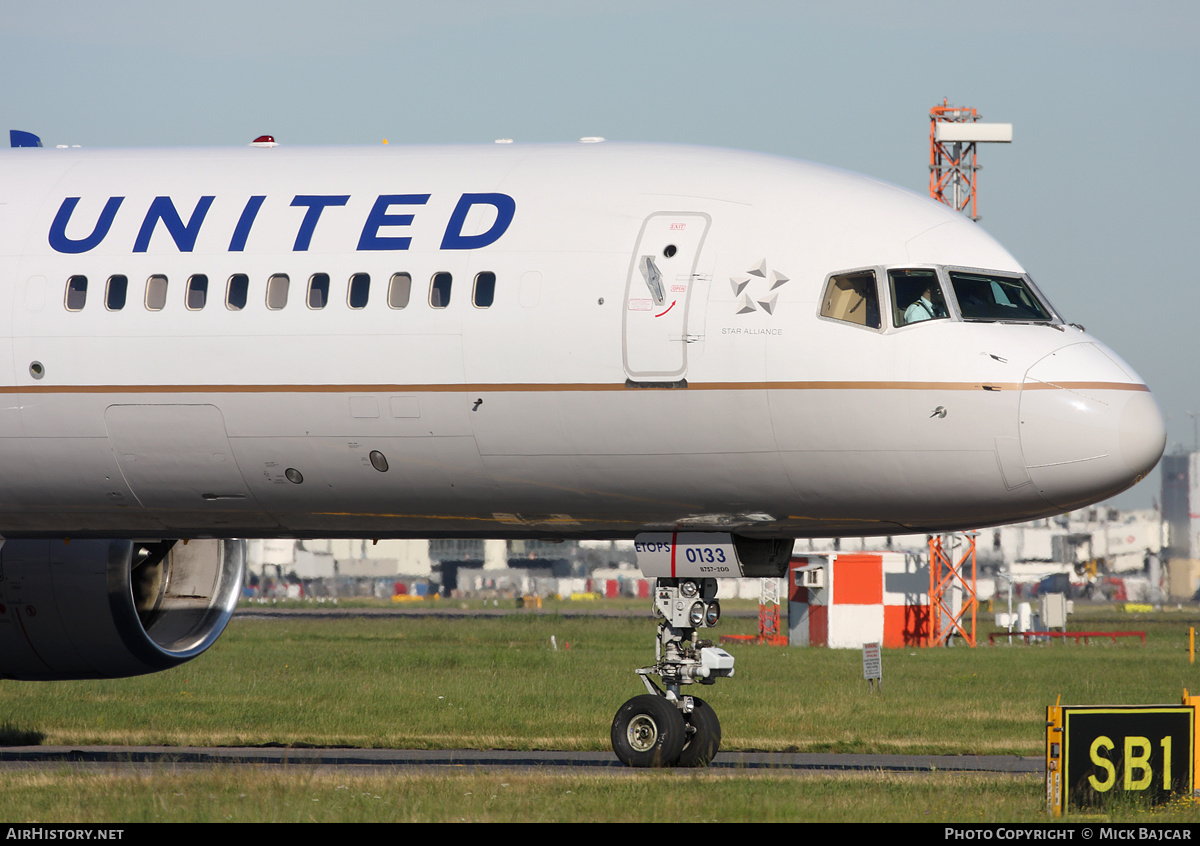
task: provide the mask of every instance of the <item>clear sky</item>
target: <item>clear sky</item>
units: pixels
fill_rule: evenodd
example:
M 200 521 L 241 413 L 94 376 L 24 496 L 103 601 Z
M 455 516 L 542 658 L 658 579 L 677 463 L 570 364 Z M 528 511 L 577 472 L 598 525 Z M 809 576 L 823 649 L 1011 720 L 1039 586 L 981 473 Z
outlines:
M 1 127 L 35 131 L 46 143 L 94 146 L 243 144 L 267 132 L 285 144 L 411 142 L 567 141 L 594 134 L 617 140 L 682 142 L 766 151 L 857 170 L 924 193 L 928 184 L 928 111 L 944 98 L 1014 127 L 1014 144 L 982 147 L 979 198 L 982 224 L 1021 261 L 1068 320 L 1080 323 L 1123 356 L 1148 381 L 1168 418 L 1168 451 L 1194 445 L 1192 412 L 1200 412 L 1200 290 L 1195 250 L 1200 241 L 1200 154 L 1200 3 L 1195 0 L 990 0 L 986 3 L 897 0 L 689 2 L 533 0 L 340 0 L 209 0 L 203 3 L 47 0 L 0 0 L 0 55 L 5 56 Z M 1159 492 L 1158 472 L 1114 502 L 1121 507 L 1148 507 Z

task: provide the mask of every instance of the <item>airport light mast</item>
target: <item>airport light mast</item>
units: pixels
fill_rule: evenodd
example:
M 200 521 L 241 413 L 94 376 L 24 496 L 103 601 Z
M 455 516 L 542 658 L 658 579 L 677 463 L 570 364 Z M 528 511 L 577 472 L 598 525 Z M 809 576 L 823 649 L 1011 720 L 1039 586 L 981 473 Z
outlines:
M 977 144 L 982 143 L 1012 143 L 1012 123 L 982 123 L 976 108 L 950 107 L 946 98 L 943 104 L 930 109 L 930 196 L 978 222 L 979 218 L 977 207 Z M 929 537 L 930 595 L 930 645 L 949 645 L 956 631 L 972 649 L 976 644 L 976 619 L 978 604 L 976 589 L 976 532 Z M 964 552 L 960 558 L 949 552 L 960 545 Z M 960 605 L 952 596 L 955 592 L 966 599 Z
M 980 168 L 977 162 L 977 143 L 1012 143 L 1012 123 L 982 123 L 975 108 L 951 107 L 945 98 L 942 106 L 936 106 L 930 110 L 930 196 L 977 221 L 977 175 Z

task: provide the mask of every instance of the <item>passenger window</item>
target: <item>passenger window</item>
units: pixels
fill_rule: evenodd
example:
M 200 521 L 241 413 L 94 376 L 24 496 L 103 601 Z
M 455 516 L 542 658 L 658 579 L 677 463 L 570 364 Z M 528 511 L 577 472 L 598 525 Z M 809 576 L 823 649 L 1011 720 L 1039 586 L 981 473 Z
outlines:
M 168 278 L 164 275 L 151 275 L 147 281 L 145 303 L 147 310 L 158 311 L 165 307 L 167 296 Z
M 126 302 L 128 281 L 126 276 L 122 275 L 114 275 L 109 278 L 107 284 L 105 298 L 105 304 L 107 309 L 111 311 L 117 311 L 122 310 Z
M 68 278 L 65 294 L 65 306 L 68 311 L 78 311 L 82 310 L 86 302 L 87 282 L 87 277 L 80 275 L 74 275 Z
M 949 316 L 943 292 L 936 271 L 932 269 L 901 269 L 888 271 L 891 289 L 893 320 L 895 326 L 899 327 L 929 320 L 944 319 Z
M 208 277 L 202 274 L 197 274 L 190 277 L 188 281 L 185 296 L 186 309 L 195 311 L 203 309 L 207 299 Z
M 369 294 L 370 278 L 368 273 L 356 273 L 351 276 L 348 289 L 348 304 L 351 309 L 361 309 L 365 307 L 368 301 Z
M 274 274 L 268 280 L 266 296 L 266 304 L 268 309 L 273 310 L 283 309 L 287 303 L 290 279 L 286 274 Z
M 232 274 L 228 281 L 226 297 L 226 306 L 229 310 L 236 311 L 244 309 L 248 300 L 248 286 L 249 280 L 247 274 Z
M 821 315 L 826 317 L 876 329 L 881 328 L 879 300 L 875 272 L 869 270 L 831 276 L 822 301 Z
M 323 309 L 327 305 L 330 280 L 329 275 L 324 273 L 317 273 L 310 277 L 309 283 L 307 303 L 309 308 L 315 310 Z
M 434 275 L 431 281 L 430 296 L 429 300 L 430 304 L 433 308 L 439 309 L 447 307 L 450 301 L 452 279 L 452 275 L 447 272 L 439 272 Z
M 495 274 L 491 272 L 480 272 L 475 278 L 472 299 L 473 305 L 479 308 L 487 308 L 491 306 L 494 300 Z
M 949 277 L 963 320 L 1004 321 L 1048 321 L 1052 319 L 1048 310 L 1042 305 L 1022 278 L 988 274 L 949 271 Z
M 407 273 L 394 273 L 390 279 L 388 295 L 388 306 L 393 309 L 405 309 L 409 303 L 411 287 L 411 276 Z

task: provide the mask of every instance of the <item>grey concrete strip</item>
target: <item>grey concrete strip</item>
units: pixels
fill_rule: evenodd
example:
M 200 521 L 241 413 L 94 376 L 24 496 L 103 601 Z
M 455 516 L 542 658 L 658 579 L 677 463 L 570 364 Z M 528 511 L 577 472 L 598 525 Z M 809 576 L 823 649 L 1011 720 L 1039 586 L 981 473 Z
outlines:
M 583 768 L 624 771 L 628 770 L 609 752 L 518 751 L 496 750 L 412 750 L 273 747 L 231 747 L 70 746 L 0 747 L 0 769 L 75 764 L 107 767 L 137 765 L 181 765 L 198 766 L 252 764 L 256 765 L 376 768 L 387 767 L 472 767 L 490 769 L 556 768 Z M 1024 774 L 1044 774 L 1044 763 L 1041 757 L 995 756 L 869 755 L 861 754 L 756 752 L 721 752 L 710 767 L 721 770 L 836 771 L 877 771 L 919 773 L 968 772 Z

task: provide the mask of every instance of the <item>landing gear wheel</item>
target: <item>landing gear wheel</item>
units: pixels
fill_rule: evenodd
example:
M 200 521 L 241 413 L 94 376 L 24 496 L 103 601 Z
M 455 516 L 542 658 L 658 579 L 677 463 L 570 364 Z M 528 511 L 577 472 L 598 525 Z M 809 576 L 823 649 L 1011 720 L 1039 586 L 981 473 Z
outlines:
M 611 731 L 612 746 L 617 757 L 628 766 L 640 768 L 673 766 L 679 758 L 686 740 L 686 731 L 683 717 L 675 705 L 658 695 L 645 694 L 633 698 L 622 705 L 614 719 Z
M 708 704 L 699 698 L 693 697 L 694 706 L 692 712 L 683 716 L 689 727 L 694 728 L 694 732 L 690 733 L 677 761 L 677 767 L 705 767 L 712 761 L 720 747 L 721 729 L 716 713 Z

